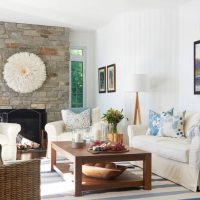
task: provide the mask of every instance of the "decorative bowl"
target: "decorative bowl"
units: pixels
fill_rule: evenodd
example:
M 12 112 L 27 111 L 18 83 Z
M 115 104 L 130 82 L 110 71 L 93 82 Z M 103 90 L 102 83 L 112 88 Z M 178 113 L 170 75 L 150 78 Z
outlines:
M 121 174 L 125 171 L 127 167 L 119 165 L 117 165 L 117 167 L 112 169 L 108 168 L 98 167 L 94 166 L 82 165 L 82 173 L 87 176 L 90 177 L 105 179 L 113 179 L 115 178 Z

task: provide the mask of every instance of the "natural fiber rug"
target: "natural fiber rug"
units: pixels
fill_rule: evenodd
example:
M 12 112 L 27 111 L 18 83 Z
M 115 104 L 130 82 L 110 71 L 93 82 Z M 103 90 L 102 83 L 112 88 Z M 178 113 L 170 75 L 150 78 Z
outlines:
M 200 200 L 200 192 L 193 192 L 181 186 L 153 174 L 152 177 L 152 190 L 148 191 L 141 188 L 121 189 L 94 192 L 86 193 L 81 197 L 74 197 L 73 194 L 74 188 L 73 184 L 70 180 L 68 181 L 63 180 L 56 172 L 50 172 L 50 164 L 49 160 L 42 160 L 41 169 L 41 199 L 46 200 L 71 200 L 75 199 L 82 200 L 128 200 L 137 199 L 144 200 L 142 199 L 151 200 L 178 200 L 182 199 L 187 200 L 191 199 L 194 200 Z M 137 168 L 127 169 L 139 175 L 142 174 L 141 169 L 136 167 Z M 128 163 L 123 163 L 126 164 Z

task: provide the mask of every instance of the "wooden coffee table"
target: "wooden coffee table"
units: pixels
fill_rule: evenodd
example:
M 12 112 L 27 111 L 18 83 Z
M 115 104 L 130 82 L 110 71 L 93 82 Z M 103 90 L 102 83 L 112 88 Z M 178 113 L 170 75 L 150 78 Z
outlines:
M 77 149 L 71 149 L 71 142 L 52 142 L 51 147 L 51 170 L 56 170 L 61 176 L 63 173 L 67 173 L 69 169 L 66 163 L 61 165 L 56 163 L 56 152 L 58 152 L 63 156 L 70 160 L 70 161 L 74 163 L 74 169 L 73 171 L 75 187 L 75 196 L 81 196 L 83 191 L 97 190 L 119 188 L 125 188 L 130 187 L 143 186 L 145 190 L 151 190 L 151 153 L 147 152 L 137 149 L 129 147 L 129 152 L 123 153 L 118 153 L 96 154 L 92 154 L 87 151 L 87 148 Z M 87 177 L 82 174 L 82 165 L 86 163 L 109 162 L 117 162 L 119 161 L 143 161 L 143 178 L 137 176 L 131 173 L 126 172 L 127 170 L 114 180 L 106 180 L 94 178 Z

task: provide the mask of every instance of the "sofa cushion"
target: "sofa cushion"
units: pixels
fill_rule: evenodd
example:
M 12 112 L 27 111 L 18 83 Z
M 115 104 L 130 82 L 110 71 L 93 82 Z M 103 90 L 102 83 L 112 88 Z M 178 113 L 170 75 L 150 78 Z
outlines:
M 148 151 L 152 153 L 156 153 L 157 151 L 157 145 L 156 145 L 158 141 L 159 141 L 163 138 L 160 137 L 148 135 L 136 135 L 138 136 L 134 136 L 133 139 L 132 143 L 133 147 L 138 148 L 143 150 Z
M 139 136 L 134 136 L 133 139 L 132 143 L 133 147 L 154 153 L 162 157 L 163 157 L 174 160 L 187 163 L 189 159 L 189 155 L 190 141 L 186 138 L 179 138 L 181 139 L 166 137 L 162 137 L 146 135 L 137 135 Z
M 189 159 L 189 154 L 190 142 L 188 139 L 184 138 L 179 139 L 166 137 L 163 139 L 156 143 L 157 149 L 157 150 L 156 154 L 161 155 L 159 156 L 174 160 L 182 162 L 187 163 Z

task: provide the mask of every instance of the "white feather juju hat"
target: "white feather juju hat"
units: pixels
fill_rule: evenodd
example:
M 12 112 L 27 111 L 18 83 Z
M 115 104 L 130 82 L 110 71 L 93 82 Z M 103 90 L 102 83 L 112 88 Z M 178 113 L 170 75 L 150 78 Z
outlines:
M 6 81 L 7 85 L 15 91 L 21 93 L 29 93 L 41 87 L 43 83 L 46 79 L 46 69 L 45 65 L 41 59 L 36 55 L 32 53 L 26 52 L 21 52 L 15 54 L 8 58 L 7 63 L 5 64 L 3 73 L 5 81 Z

